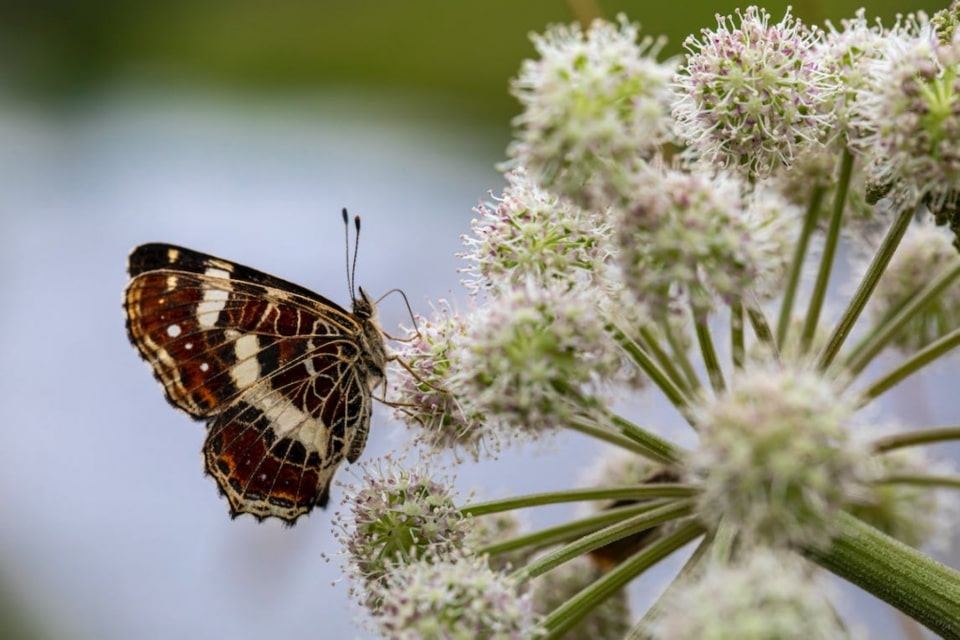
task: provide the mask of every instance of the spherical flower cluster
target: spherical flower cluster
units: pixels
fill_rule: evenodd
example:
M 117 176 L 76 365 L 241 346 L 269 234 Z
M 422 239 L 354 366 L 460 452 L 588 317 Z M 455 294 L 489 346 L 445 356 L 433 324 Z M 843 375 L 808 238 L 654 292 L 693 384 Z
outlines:
M 436 481 L 422 468 L 401 466 L 388 457 L 376 463 L 361 464 L 364 474 L 359 485 L 347 485 L 346 490 L 351 496 L 348 514 L 338 513 L 335 519 L 335 534 L 346 551 L 350 573 L 357 579 L 356 589 L 368 588 L 380 581 L 397 564 L 408 563 L 429 553 L 447 553 L 462 547 L 470 526 L 458 510 L 452 488 L 448 482 Z
M 787 13 L 779 23 L 769 25 L 769 13 L 751 6 L 743 13 L 738 12 L 739 26 L 735 26 L 733 16 L 719 17 L 717 30 L 702 30 L 700 40 L 691 35 L 684 43 L 689 55 L 685 65 L 676 73 L 675 84 L 678 97 L 672 112 L 679 135 L 694 148 L 698 157 L 716 166 L 729 169 L 750 177 L 764 177 L 778 167 L 791 164 L 795 156 L 807 146 L 820 143 L 834 123 L 826 110 L 833 90 L 831 78 L 820 70 L 813 50 L 818 35 Z
M 485 557 L 471 557 L 454 554 L 449 557 L 429 557 L 394 568 L 381 583 L 373 586 L 373 599 L 381 603 L 373 612 L 371 621 L 373 628 L 385 637 L 397 640 L 472 640 L 476 638 L 495 640 L 525 640 L 538 637 L 537 619 L 532 609 L 529 595 L 521 593 L 520 586 L 507 576 L 488 568 Z
M 599 384 L 618 373 L 621 362 L 619 351 L 606 332 L 603 320 L 597 312 L 595 297 L 583 289 L 554 285 L 545 287 L 529 280 L 494 296 L 472 316 L 463 339 L 458 342 L 457 367 L 450 388 L 489 417 L 493 417 L 508 428 L 501 431 L 532 437 L 561 426 L 571 414 L 591 408 L 590 394 L 600 389 Z
M 753 366 L 742 371 L 727 391 L 702 403 L 696 412 L 701 444 L 688 459 L 689 481 L 700 484 L 703 490 L 698 501 L 698 517 L 709 529 L 716 529 L 722 521 L 738 530 L 744 540 L 770 546 L 827 545 L 834 534 L 832 523 L 836 513 L 864 494 L 864 479 L 869 458 L 867 449 L 852 442 L 849 431 L 855 407 L 852 401 L 839 395 L 832 381 L 810 368 L 775 364 Z
M 662 614 L 656 623 L 654 638 L 676 640 L 721 640 L 731 638 L 754 640 L 773 638 L 780 640 L 833 640 L 850 636 L 835 613 L 830 586 L 810 576 L 814 568 L 806 566 L 795 556 L 757 548 L 740 562 L 730 565 L 710 565 L 700 579 L 688 581 L 668 594 Z
M 391 396 L 396 403 L 396 416 L 417 432 L 417 441 L 433 451 L 464 451 L 477 460 L 483 447 L 497 448 L 497 441 L 490 432 L 488 420 L 467 399 L 456 396 L 451 389 L 451 375 L 456 363 L 451 360 L 451 350 L 455 351 L 455 343 L 465 337 L 467 319 L 448 304 L 441 303 L 431 318 L 417 317 L 418 328 L 409 330 L 405 341 L 400 341 L 394 355 L 405 364 L 405 368 L 398 367 L 391 374 Z
M 511 150 L 512 155 L 544 185 L 581 204 L 596 207 L 598 197 L 602 203 L 609 199 L 608 190 L 616 187 L 620 172 L 634 163 L 651 157 L 671 136 L 670 106 L 672 96 L 669 84 L 674 65 L 656 61 L 662 44 L 648 38 L 637 44 L 638 28 L 620 15 L 619 26 L 597 19 L 585 34 L 578 26 L 553 26 L 545 34 L 531 37 L 541 59 L 525 61 L 513 85 L 513 91 L 524 107 L 523 113 L 516 118 L 517 140 Z
M 871 179 L 878 184 L 893 187 L 892 196 L 909 203 L 922 199 L 936 210 L 947 204 L 955 204 L 960 184 L 960 92 L 960 33 L 949 44 L 939 44 L 935 33 L 929 22 L 919 19 L 886 34 L 883 56 L 869 61 L 867 82 L 858 89 L 854 107 L 857 136 L 854 141 L 870 161 Z
M 675 171 L 645 172 L 637 183 L 635 205 L 619 215 L 617 237 L 620 248 L 619 256 L 626 283 L 651 312 L 661 315 L 690 304 L 700 312 L 709 312 L 721 300 L 728 302 L 737 299 L 750 290 L 761 296 L 773 294 L 791 254 L 790 248 L 796 226 L 795 209 L 772 191 L 765 190 L 753 196 L 745 196 L 742 184 L 733 178 Z
M 472 222 L 472 234 L 462 238 L 467 251 L 459 255 L 473 264 L 462 270 L 473 277 L 463 283 L 474 293 L 490 288 L 521 282 L 530 277 L 545 284 L 556 278 L 582 282 L 600 270 L 608 252 L 607 242 L 611 232 L 610 224 L 597 215 L 588 213 L 570 202 L 543 191 L 521 168 L 505 174 L 509 185 L 494 205 L 481 204 L 475 210 L 480 217 Z
M 915 224 L 908 229 L 897 251 L 893 256 L 870 301 L 871 317 L 877 322 L 899 309 L 940 274 L 948 269 L 960 266 L 960 256 L 952 245 L 951 237 L 946 231 L 931 224 Z M 893 342 L 899 348 L 912 353 L 960 326 L 960 283 L 956 282 L 937 295 L 898 333 Z
M 820 69 L 834 78 L 832 83 L 833 91 L 829 94 L 830 100 L 829 110 L 833 113 L 839 133 L 848 133 L 851 104 L 855 101 L 858 90 L 866 86 L 868 79 L 868 63 L 883 56 L 885 35 L 879 21 L 872 26 L 866 21 L 864 9 L 859 9 L 856 14 L 855 18 L 841 21 L 842 30 L 838 30 L 828 21 L 828 29 L 816 47 L 815 52 L 820 61 Z

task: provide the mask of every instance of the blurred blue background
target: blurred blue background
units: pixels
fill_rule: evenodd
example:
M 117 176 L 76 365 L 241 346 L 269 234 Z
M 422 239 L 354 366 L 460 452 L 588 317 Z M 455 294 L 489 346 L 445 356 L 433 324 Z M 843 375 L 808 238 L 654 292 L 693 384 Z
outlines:
M 316 512 L 292 529 L 244 518 L 232 522 L 211 481 L 200 474 L 203 427 L 169 408 L 148 370 L 127 343 L 120 306 L 128 250 L 148 240 L 181 244 L 275 273 L 347 303 L 340 207 L 364 216 L 357 281 L 374 294 L 401 286 L 419 311 L 426 312 L 425 298 L 459 297 L 456 253 L 477 201 L 503 185 L 494 165 L 502 159 L 517 106 L 507 93 L 508 80 L 532 50 L 527 34 L 548 24 L 625 10 L 649 34 L 668 34 L 668 53 L 678 53 L 684 36 L 739 6 L 728 2 L 645 3 L 538 0 L 260 2 L 61 1 L 0 3 L 0 292 L 0 502 L 0 638 L 360 638 L 336 559 L 329 512 Z M 531 450 L 507 453 L 500 461 L 463 467 L 459 483 L 495 495 L 570 486 L 587 463 L 583 440 L 572 434 L 542 456 Z M 893 614 L 853 591 L 848 604 L 878 637 L 901 637 Z M 950 413 L 925 400 L 935 394 L 920 381 L 908 382 L 904 413 L 924 411 L 920 424 L 945 423 Z M 405 442 L 405 430 L 379 411 L 365 459 Z M 794 13 L 809 22 L 852 15 L 856 3 L 794 3 Z M 896 11 L 940 8 L 937 3 L 872 2 L 869 10 L 889 23 Z M 676 417 L 648 400 L 635 403 L 645 424 L 677 425 Z M 387 330 L 408 319 L 400 299 L 392 296 L 380 308 Z M 639 602 L 654 597 L 670 577 L 665 573 L 637 586 Z M 570 515 L 559 507 L 532 516 L 538 525 Z M 766 5 L 777 20 L 786 4 Z

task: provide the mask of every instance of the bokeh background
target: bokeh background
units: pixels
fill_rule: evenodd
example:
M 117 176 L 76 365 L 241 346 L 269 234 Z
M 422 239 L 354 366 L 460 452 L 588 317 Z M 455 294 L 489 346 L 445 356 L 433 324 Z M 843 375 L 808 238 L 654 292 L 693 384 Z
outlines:
M 127 343 L 120 306 L 127 252 L 147 240 L 178 243 L 266 270 L 347 302 L 339 209 L 345 205 L 365 218 L 357 280 L 372 293 L 402 286 L 419 312 L 429 299 L 458 298 L 458 236 L 468 230 L 474 204 L 503 185 L 498 172 L 517 106 L 508 93 L 508 80 L 532 50 L 527 34 L 546 25 L 625 11 L 649 34 L 667 34 L 670 54 L 678 53 L 684 36 L 739 6 L 731 2 L 666 3 L 544 0 L 256 1 L 171 0 L 161 3 L 131 0 L 16 2 L 0 2 L 0 522 L 0 638 L 368 638 L 355 624 L 330 531 L 331 512 L 317 512 L 292 529 L 244 518 L 232 522 L 211 481 L 200 474 L 203 427 L 169 408 L 146 367 Z M 591 460 L 593 444 L 570 435 L 549 448 L 508 452 L 499 461 L 462 467 L 458 484 L 493 495 L 570 486 Z M 941 367 L 934 376 L 908 381 L 882 409 L 921 425 L 946 424 L 951 407 L 937 393 L 957 370 Z M 876 638 L 904 637 L 894 613 L 854 590 L 845 591 L 844 609 Z M 386 411 L 378 412 L 365 459 L 402 445 L 407 436 Z M 813 22 L 853 15 L 854 2 L 794 2 L 794 14 Z M 889 24 L 896 11 L 941 8 L 937 2 L 870 2 L 869 11 Z M 643 423 L 677 427 L 677 418 L 654 402 L 636 402 Z M 635 586 L 638 603 L 655 597 L 670 576 L 664 571 Z M 380 309 L 387 329 L 408 319 L 401 302 L 393 296 Z M 570 515 L 566 506 L 530 514 L 538 526 Z M 769 3 L 774 18 L 782 15 L 786 3 Z

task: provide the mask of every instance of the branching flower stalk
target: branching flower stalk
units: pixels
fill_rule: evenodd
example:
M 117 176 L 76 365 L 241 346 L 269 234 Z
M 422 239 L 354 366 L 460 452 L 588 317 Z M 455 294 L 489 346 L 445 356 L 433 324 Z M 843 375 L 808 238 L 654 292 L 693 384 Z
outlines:
M 363 466 L 350 511 L 337 518 L 346 566 L 369 627 L 389 638 L 839 638 L 851 636 L 822 582 L 831 572 L 865 589 L 945 638 L 960 638 L 960 573 L 920 551 L 946 547 L 957 524 L 959 475 L 948 464 L 931 460 L 927 445 L 960 439 L 960 427 L 916 424 L 897 431 L 864 410 L 896 384 L 955 352 L 960 342 L 960 242 L 949 234 L 960 231 L 960 41 L 955 13 L 909 15 L 890 26 L 868 21 L 863 11 L 839 26 L 810 27 L 788 12 L 779 20 L 751 6 L 686 39 L 683 57 L 661 60 L 662 40 L 639 37 L 639 27 L 625 18 L 552 28 L 533 38 L 538 57 L 524 62 L 511 88 L 522 105 L 502 194 L 478 206 L 461 254 L 467 302 L 440 302 L 399 345 L 390 394 L 399 417 L 411 428 L 424 461 L 412 467 L 392 458 Z M 563 429 L 596 438 L 601 453 L 582 487 L 489 500 L 463 498 L 435 474 L 441 456 L 480 461 L 508 447 L 552 437 Z M 696 548 L 673 583 L 649 611 L 631 614 L 624 589 L 665 558 L 696 542 Z M 615 411 L 618 397 L 659 393 L 694 431 L 697 445 Z M 849 244 L 871 260 L 835 319 L 825 304 L 837 261 Z M 516 512 L 562 502 L 581 508 L 568 522 L 530 531 Z M 877 355 L 894 346 L 904 355 L 900 363 L 865 380 Z M 809 294 L 802 287 L 805 273 L 814 275 Z

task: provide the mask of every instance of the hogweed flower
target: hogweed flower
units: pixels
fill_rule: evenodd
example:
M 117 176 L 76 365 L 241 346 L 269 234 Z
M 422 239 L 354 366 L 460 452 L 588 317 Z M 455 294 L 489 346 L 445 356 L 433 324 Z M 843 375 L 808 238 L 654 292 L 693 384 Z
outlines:
M 839 394 L 835 384 L 814 369 L 796 365 L 756 366 L 737 374 L 728 390 L 698 407 L 699 447 L 691 453 L 686 466 L 692 481 L 702 486 L 697 514 L 709 530 L 716 530 L 721 523 L 735 528 L 745 543 L 776 547 L 828 546 L 832 538 L 835 515 L 865 493 L 866 467 L 870 453 L 852 438 L 855 403 Z
M 520 166 L 524 166 L 543 185 L 582 205 L 592 206 L 613 200 L 621 186 L 624 168 L 652 159 L 664 144 L 672 141 L 672 125 L 669 115 L 671 97 L 670 80 L 674 64 L 656 60 L 663 42 L 646 38 L 638 43 L 638 27 L 620 16 L 618 25 L 597 20 L 585 34 L 578 26 L 553 26 L 545 34 L 531 37 L 541 58 L 524 62 L 519 75 L 513 82 L 513 92 L 525 109 L 514 121 L 518 136 L 510 152 Z
M 720 640 L 728 638 L 798 640 L 834 640 L 851 637 L 838 620 L 831 601 L 832 590 L 815 574 L 813 566 L 804 566 L 794 555 L 761 549 L 753 551 L 739 562 L 728 564 L 710 564 L 700 579 L 679 585 L 667 598 L 661 617 L 655 622 L 656 638 L 676 640 Z
M 762 178 L 781 166 L 789 166 L 799 151 L 822 140 L 834 123 L 826 108 L 834 89 L 830 77 L 820 69 L 813 49 L 819 32 L 808 28 L 787 12 L 781 21 L 771 25 L 769 13 L 762 9 L 750 7 L 736 16 L 719 17 L 716 30 L 703 30 L 699 38 L 690 35 L 684 44 L 690 55 L 676 74 L 675 83 L 678 96 L 673 111 L 679 136 L 695 150 L 696 156 L 714 165 L 751 178 Z
M 373 593 L 381 604 L 373 614 L 370 625 L 386 637 L 401 640 L 472 640 L 476 638 L 488 638 L 492 640 L 525 640 L 539 636 L 529 595 L 522 593 L 517 581 L 488 567 L 486 557 L 455 554 L 449 557 L 429 558 L 395 567 L 382 582 L 374 586 Z
M 889 185 L 896 197 L 906 202 L 925 200 L 935 212 L 947 205 L 956 204 L 960 187 L 960 74 L 960 37 L 955 36 L 948 43 L 940 44 L 932 26 L 923 14 L 909 20 L 885 36 L 883 55 L 869 60 L 867 81 L 858 88 L 854 107 L 857 135 L 854 142 L 868 156 L 872 180 L 881 185 Z
M 956 190 L 952 166 L 957 37 L 937 32 L 936 21 L 906 18 L 887 30 L 860 13 L 840 31 L 807 28 L 789 14 L 774 25 L 766 12 L 752 6 L 688 42 L 672 105 L 659 103 L 662 72 L 629 23 L 596 22 L 588 31 L 556 27 L 536 41 L 540 60 L 526 64 L 514 87 L 524 105 L 504 194 L 477 209 L 478 217 L 464 241 L 469 312 L 441 305 L 397 346 L 389 405 L 421 432 L 416 441 L 432 453 L 465 451 L 472 457 L 567 429 L 612 446 L 585 487 L 461 504 L 450 488 L 417 470 L 366 481 L 350 516 L 339 519 L 359 600 L 370 609 L 372 627 L 390 637 L 562 637 L 581 629 L 629 630 L 630 637 L 843 637 L 846 633 L 817 582 L 826 570 L 876 595 L 944 637 L 960 637 L 960 571 L 937 563 L 916 548 L 942 543 L 957 526 L 958 507 L 944 492 L 960 488 L 957 471 L 929 457 L 921 445 L 960 439 L 960 427 L 921 427 L 880 436 L 871 404 L 900 382 L 960 346 L 960 328 L 949 322 L 960 269 L 943 238 L 913 221 Z M 887 197 L 870 206 L 866 193 L 854 198 L 872 222 L 890 224 L 848 300 L 839 301 L 835 319 L 822 313 L 841 231 L 864 234 L 862 225 L 847 225 L 857 174 L 888 183 Z M 700 539 L 676 581 L 639 621 L 628 620 L 626 587 L 661 560 Z M 641 393 L 631 378 L 662 394 L 692 431 L 682 434 L 634 422 L 617 400 Z M 527 531 L 507 515 L 515 509 L 580 502 L 570 521 Z M 672 167 L 652 158 L 666 138 L 659 127 L 666 112 L 689 145 Z M 877 375 L 868 367 L 893 344 L 905 357 Z M 648 109 L 657 125 L 644 135 L 639 111 Z M 829 224 L 819 222 L 829 192 Z
M 348 561 L 348 572 L 353 576 L 358 597 L 379 582 L 398 564 L 404 564 L 428 554 L 449 553 L 462 547 L 470 526 L 456 506 L 456 495 L 448 483 L 436 480 L 423 468 L 403 466 L 387 456 L 377 464 L 369 463 L 362 466 L 363 474 L 360 484 L 346 486 L 346 492 L 352 496 L 348 513 L 338 513 L 335 519 L 335 534 L 343 547 Z

